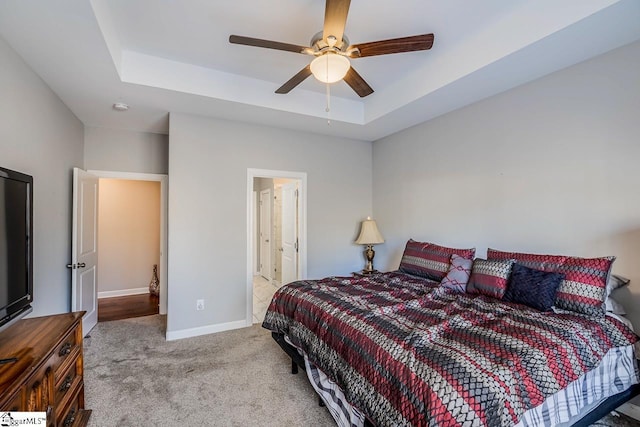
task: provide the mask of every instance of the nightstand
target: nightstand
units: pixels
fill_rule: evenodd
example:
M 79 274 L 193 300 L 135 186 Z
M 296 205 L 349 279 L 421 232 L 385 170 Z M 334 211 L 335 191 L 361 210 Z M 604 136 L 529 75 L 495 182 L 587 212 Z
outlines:
M 364 277 L 376 274 L 381 273 L 381 272 L 377 270 L 374 270 L 370 273 L 366 273 L 362 271 L 354 272 L 351 273 L 353 277 Z

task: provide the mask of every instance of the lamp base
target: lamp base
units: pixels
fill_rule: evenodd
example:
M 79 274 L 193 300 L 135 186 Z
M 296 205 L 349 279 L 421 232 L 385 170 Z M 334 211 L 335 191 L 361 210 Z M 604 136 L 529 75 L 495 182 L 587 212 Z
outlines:
M 367 261 L 365 265 L 365 268 L 362 270 L 362 274 L 369 274 L 378 273 L 376 272 L 378 271 L 373 268 L 373 261 L 375 254 L 375 252 L 372 245 L 367 245 L 367 246 L 364 252 L 365 257 Z
M 362 270 L 360 274 L 365 275 L 369 275 L 377 273 L 379 273 L 379 271 L 374 269 L 375 270 Z

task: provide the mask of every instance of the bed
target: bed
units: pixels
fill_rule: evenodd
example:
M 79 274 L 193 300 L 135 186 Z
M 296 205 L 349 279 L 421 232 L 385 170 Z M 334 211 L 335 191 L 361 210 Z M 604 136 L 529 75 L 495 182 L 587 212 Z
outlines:
M 432 246 L 428 246 L 428 262 L 411 252 L 408 241 L 400 271 L 353 277 L 338 277 L 294 282 L 283 287 L 274 295 L 263 324 L 297 364 L 303 365 L 315 388 L 330 408 L 339 425 L 497 426 L 573 424 L 581 417 L 583 423 L 610 410 L 638 392 L 638 373 L 633 344 L 639 339 L 622 320 L 611 316 L 561 309 L 555 295 L 562 295 L 588 312 L 595 307 L 576 297 L 575 282 L 592 280 L 594 275 L 610 274 L 611 260 L 606 269 L 577 267 L 583 279 L 575 280 L 571 262 L 545 259 L 544 266 L 536 264 L 537 259 L 521 257 L 518 264 L 541 267 L 551 274 L 561 265 L 564 272 L 554 294 L 554 310 L 543 311 L 493 295 L 497 285 L 506 292 L 508 279 L 503 272 L 482 270 L 480 262 L 469 264 L 468 281 L 463 292 L 459 287 L 443 285 L 452 267 L 452 254 L 470 260 L 474 254 L 452 249 L 434 255 Z M 493 251 L 491 261 L 517 264 L 512 252 L 503 260 L 500 252 Z M 476 293 L 466 291 L 473 282 L 476 286 Z

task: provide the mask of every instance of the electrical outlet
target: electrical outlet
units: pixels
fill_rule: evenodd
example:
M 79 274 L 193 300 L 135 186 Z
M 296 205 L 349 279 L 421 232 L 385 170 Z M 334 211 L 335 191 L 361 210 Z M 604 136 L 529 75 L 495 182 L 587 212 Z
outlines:
M 205 307 L 204 303 L 204 299 L 198 299 L 196 303 L 196 309 L 197 311 L 204 310 Z

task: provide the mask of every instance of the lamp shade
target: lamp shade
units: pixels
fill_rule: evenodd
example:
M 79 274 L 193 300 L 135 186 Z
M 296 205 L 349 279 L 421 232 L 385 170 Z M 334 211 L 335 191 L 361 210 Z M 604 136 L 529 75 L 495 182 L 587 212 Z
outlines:
M 334 83 L 344 78 L 350 67 L 350 61 L 344 56 L 333 53 L 326 53 L 317 57 L 311 62 L 310 67 L 312 73 L 316 79 L 324 83 Z
M 362 222 L 360 234 L 355 243 L 363 245 L 370 245 L 379 244 L 385 242 L 379 231 L 376 224 L 375 220 L 368 218 Z

